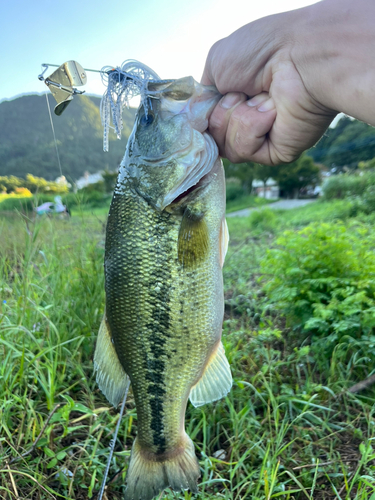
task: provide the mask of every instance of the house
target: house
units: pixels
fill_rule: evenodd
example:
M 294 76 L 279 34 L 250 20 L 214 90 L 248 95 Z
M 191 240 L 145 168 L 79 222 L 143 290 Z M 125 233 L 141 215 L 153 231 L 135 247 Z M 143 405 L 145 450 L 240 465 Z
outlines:
M 257 196 L 262 197 L 268 199 L 279 199 L 279 187 L 276 181 L 270 178 L 266 181 L 266 185 L 264 187 L 264 182 L 260 180 L 253 180 L 252 186 L 253 190 L 257 195 Z
M 103 180 L 103 178 L 101 172 L 99 172 L 92 174 L 86 171 L 84 174 L 84 176 L 78 179 L 75 184 L 76 184 L 76 188 L 79 190 L 91 184 L 94 184 Z

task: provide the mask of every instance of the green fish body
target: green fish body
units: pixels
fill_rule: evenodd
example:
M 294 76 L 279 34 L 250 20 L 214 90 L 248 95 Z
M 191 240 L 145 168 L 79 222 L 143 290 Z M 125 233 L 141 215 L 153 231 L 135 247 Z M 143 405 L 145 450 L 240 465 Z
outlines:
M 225 217 L 225 184 L 223 168 L 213 140 L 203 132 L 207 125 L 207 115 L 218 100 L 217 93 L 198 84 L 191 78 L 165 83 L 146 114 L 142 106 L 138 113 L 134 130 L 121 167 L 108 218 L 105 255 L 106 311 L 100 330 L 94 360 L 99 386 L 112 404 L 117 405 L 125 394 L 126 376 L 130 377 L 137 410 L 137 437 L 134 443 L 127 475 L 126 500 L 150 500 L 168 486 L 177 491 L 188 489 L 196 492 L 199 469 L 192 442 L 183 429 L 187 398 L 196 406 L 219 399 L 229 392 L 232 383 L 230 369 L 220 340 L 223 314 L 223 297 L 222 268 L 228 241 Z

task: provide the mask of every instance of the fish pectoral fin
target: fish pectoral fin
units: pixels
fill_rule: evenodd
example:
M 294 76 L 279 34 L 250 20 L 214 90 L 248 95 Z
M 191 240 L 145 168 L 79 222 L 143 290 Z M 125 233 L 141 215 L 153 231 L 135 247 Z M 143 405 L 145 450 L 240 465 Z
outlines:
M 227 395 L 232 386 L 232 377 L 229 363 L 226 357 L 222 342 L 220 342 L 216 351 L 212 354 L 202 375 L 197 384 L 192 387 L 189 398 L 192 404 L 196 407 L 218 400 Z
M 203 260 L 207 256 L 209 245 L 209 236 L 207 224 L 203 214 L 192 213 L 188 210 L 186 210 L 182 218 L 178 238 L 178 259 L 184 268 L 191 268 Z
M 229 240 L 229 233 L 228 229 L 227 222 L 224 215 L 221 225 L 220 229 L 219 246 L 219 250 L 220 266 L 223 267 L 228 248 Z
M 100 389 L 112 405 L 116 407 L 122 400 L 125 394 L 128 378 L 118 358 L 112 339 L 108 323 L 106 317 L 105 313 L 99 329 L 94 358 L 94 370 L 96 373 L 96 380 Z

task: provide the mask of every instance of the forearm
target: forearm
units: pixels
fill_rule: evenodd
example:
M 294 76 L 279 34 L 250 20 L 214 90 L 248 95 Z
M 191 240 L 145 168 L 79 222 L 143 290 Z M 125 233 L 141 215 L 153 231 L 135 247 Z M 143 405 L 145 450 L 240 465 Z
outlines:
M 366 122 L 375 125 L 375 0 L 324 0 L 323 1 L 295 12 L 297 16 L 293 31 L 293 37 L 294 41 L 291 56 L 308 92 L 317 103 L 338 112 L 342 112 Z

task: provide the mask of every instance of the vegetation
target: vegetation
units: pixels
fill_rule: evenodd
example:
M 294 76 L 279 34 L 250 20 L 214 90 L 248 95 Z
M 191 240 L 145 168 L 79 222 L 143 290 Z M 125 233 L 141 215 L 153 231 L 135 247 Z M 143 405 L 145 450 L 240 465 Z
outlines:
M 67 183 L 61 183 L 48 181 L 43 178 L 37 177 L 30 174 L 27 174 L 25 179 L 14 176 L 0 176 L 0 188 L 4 194 L 8 194 L 15 193 L 19 195 L 23 193 L 26 198 L 33 193 L 59 194 L 68 192 L 68 187 Z
M 318 142 L 316 146 L 310 149 L 308 153 L 316 163 L 321 163 L 330 169 L 333 165 L 340 170 L 345 166 L 351 168 L 356 168 L 359 162 L 370 160 L 375 157 L 375 129 L 363 122 L 346 117 L 341 118 L 334 128 L 329 128 L 322 139 Z
M 280 189 L 283 193 L 284 197 L 298 197 L 298 194 L 302 188 L 319 185 L 321 181 L 320 176 L 320 170 L 319 168 L 310 157 L 304 154 L 297 160 L 287 165 L 281 165 L 277 167 L 276 175 L 274 177 L 278 182 Z
M 45 95 L 27 95 L 8 101 L 0 102 L 0 133 L 1 137 L 0 152 L 0 175 L 12 175 L 25 178 L 27 173 L 32 172 L 37 176 L 49 180 L 53 180 L 61 175 L 56 153 L 55 145 Z M 110 131 L 110 144 L 108 153 L 103 153 L 103 132 L 99 110 L 100 98 L 92 96 L 76 96 L 73 102 L 65 112 L 59 117 L 55 116 L 52 109 L 53 121 L 62 168 L 64 173 L 69 181 L 76 180 L 83 175 L 85 171 L 93 173 L 104 169 L 106 165 L 118 166 L 125 152 L 126 141 L 129 136 L 133 126 L 135 109 L 124 110 L 123 116 L 124 126 L 122 134 L 122 140 L 118 141 L 114 133 Z M 49 95 L 51 109 L 54 104 L 53 96 Z
M 224 343 L 234 376 L 234 387 L 225 400 L 196 409 L 189 404 L 185 428 L 194 441 L 202 472 L 199 499 L 305 500 L 343 499 L 373 500 L 375 493 L 375 454 L 373 436 L 375 390 L 372 385 L 357 393 L 348 391 L 353 385 L 374 373 L 374 249 L 375 235 L 370 216 L 363 213 L 356 217 L 344 210 L 345 200 L 317 202 L 294 212 L 277 212 L 266 209 L 253 212 L 249 218 L 228 219 L 231 240 L 224 269 L 225 298 Z M 105 216 L 93 216 L 78 205 L 70 221 L 42 218 L 33 221 L 17 215 L 0 218 L 1 247 L 0 256 L 0 452 L 2 463 L 0 478 L 1 498 L 39 499 L 62 498 L 80 500 L 95 497 L 102 479 L 110 443 L 118 417 L 98 389 L 93 376 L 92 355 L 104 304 L 103 260 Z M 134 402 L 130 393 L 111 465 L 107 495 L 111 499 L 122 498 L 127 465 L 137 426 Z M 189 493 L 174 495 L 168 492 L 161 498 L 186 500 L 192 498 Z M 327 221 L 321 225 L 313 224 L 316 220 Z
M 231 164 L 227 159 L 223 160 L 228 185 L 227 190 L 227 201 L 233 201 L 234 197 L 239 198 L 248 196 L 252 190 L 252 184 L 254 179 L 261 180 L 265 187 L 268 180 L 272 178 L 278 183 L 283 197 L 297 197 L 301 189 L 310 186 L 315 186 L 320 184 L 320 170 L 319 166 L 315 164 L 311 157 L 303 155 L 293 162 L 287 165 L 275 166 L 270 166 L 252 163 Z M 237 180 L 237 183 L 232 182 Z

